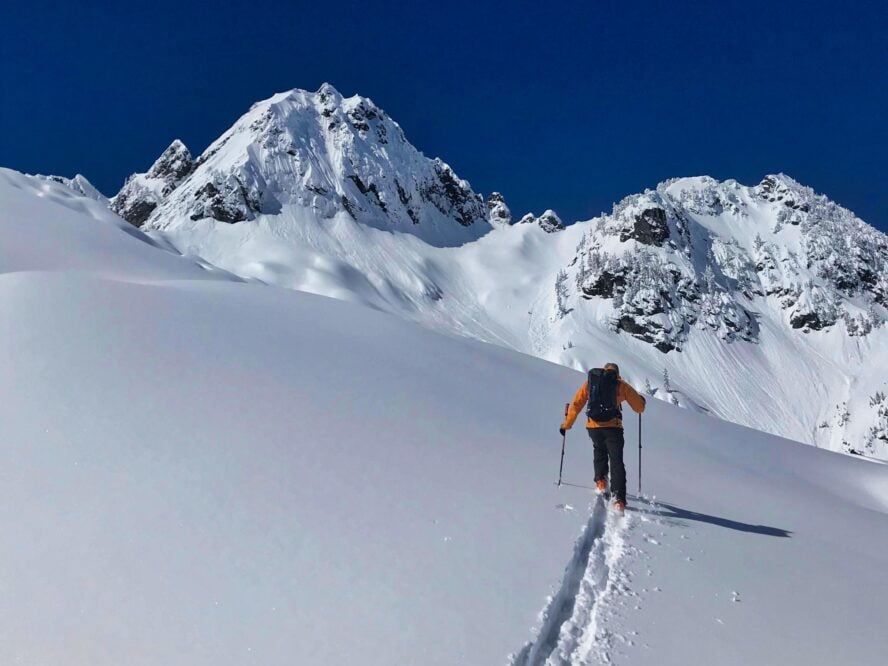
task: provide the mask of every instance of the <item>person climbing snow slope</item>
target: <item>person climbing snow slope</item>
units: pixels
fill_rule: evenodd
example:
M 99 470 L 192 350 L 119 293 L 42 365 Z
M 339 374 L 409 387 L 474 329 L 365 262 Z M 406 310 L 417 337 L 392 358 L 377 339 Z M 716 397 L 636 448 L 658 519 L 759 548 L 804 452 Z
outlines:
M 634 411 L 641 414 L 646 407 L 646 400 L 619 376 L 619 367 L 614 363 L 608 363 L 602 368 L 590 369 L 586 381 L 575 394 L 559 432 L 562 436 L 572 427 L 581 411 L 585 406 L 587 415 L 586 427 L 594 446 L 594 469 L 596 488 L 599 493 L 606 493 L 608 489 L 608 474 L 610 470 L 611 489 L 614 497 L 614 508 L 621 512 L 625 510 L 627 478 L 623 458 L 624 438 L 621 403 L 626 401 Z

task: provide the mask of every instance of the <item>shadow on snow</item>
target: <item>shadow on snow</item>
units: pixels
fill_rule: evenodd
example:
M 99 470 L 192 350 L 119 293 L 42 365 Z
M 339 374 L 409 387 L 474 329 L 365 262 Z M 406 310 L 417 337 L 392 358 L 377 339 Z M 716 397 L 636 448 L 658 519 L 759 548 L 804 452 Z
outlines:
M 706 523 L 738 531 L 776 537 L 790 537 L 792 532 L 785 529 L 763 525 L 756 525 L 684 509 L 664 502 L 657 501 L 649 512 L 655 515 L 670 519 L 686 520 Z M 632 511 L 645 511 L 631 506 L 626 509 Z

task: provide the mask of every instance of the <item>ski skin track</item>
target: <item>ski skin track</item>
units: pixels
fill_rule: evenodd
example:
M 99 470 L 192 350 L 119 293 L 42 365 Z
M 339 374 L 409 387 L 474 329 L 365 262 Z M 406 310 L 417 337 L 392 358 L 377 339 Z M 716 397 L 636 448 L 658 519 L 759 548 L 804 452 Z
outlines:
M 615 567 L 623 552 L 622 537 L 628 517 L 608 508 L 609 503 L 605 496 L 599 495 L 595 499 L 589 519 L 575 545 L 573 555 L 567 566 L 558 592 L 553 596 L 541 614 L 541 627 L 535 640 L 528 643 L 511 660 L 512 666 L 567 666 L 590 663 L 589 658 L 595 656 L 600 663 L 610 663 L 607 634 L 599 625 L 599 612 L 612 586 Z

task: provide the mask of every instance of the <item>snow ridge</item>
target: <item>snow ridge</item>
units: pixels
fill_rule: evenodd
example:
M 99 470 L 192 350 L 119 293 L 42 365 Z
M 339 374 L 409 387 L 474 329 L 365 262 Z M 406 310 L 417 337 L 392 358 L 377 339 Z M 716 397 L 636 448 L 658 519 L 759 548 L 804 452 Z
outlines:
M 37 174 L 34 178 L 60 184 L 71 190 L 77 195 L 94 200 L 107 205 L 109 201 L 86 177 L 80 174 L 76 174 L 73 178 L 69 178 L 53 175 L 43 175 Z

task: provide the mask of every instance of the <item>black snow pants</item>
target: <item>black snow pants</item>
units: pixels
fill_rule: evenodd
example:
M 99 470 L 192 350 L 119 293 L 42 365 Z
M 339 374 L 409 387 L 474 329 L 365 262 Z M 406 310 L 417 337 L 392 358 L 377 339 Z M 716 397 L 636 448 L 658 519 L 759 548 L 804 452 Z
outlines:
M 595 480 L 608 479 L 608 472 L 610 467 L 610 486 L 612 494 L 617 500 L 626 501 L 626 472 L 623 458 L 624 440 L 624 432 L 622 427 L 608 427 L 606 428 L 587 428 L 589 435 L 593 442 L 594 452 L 594 466 Z

